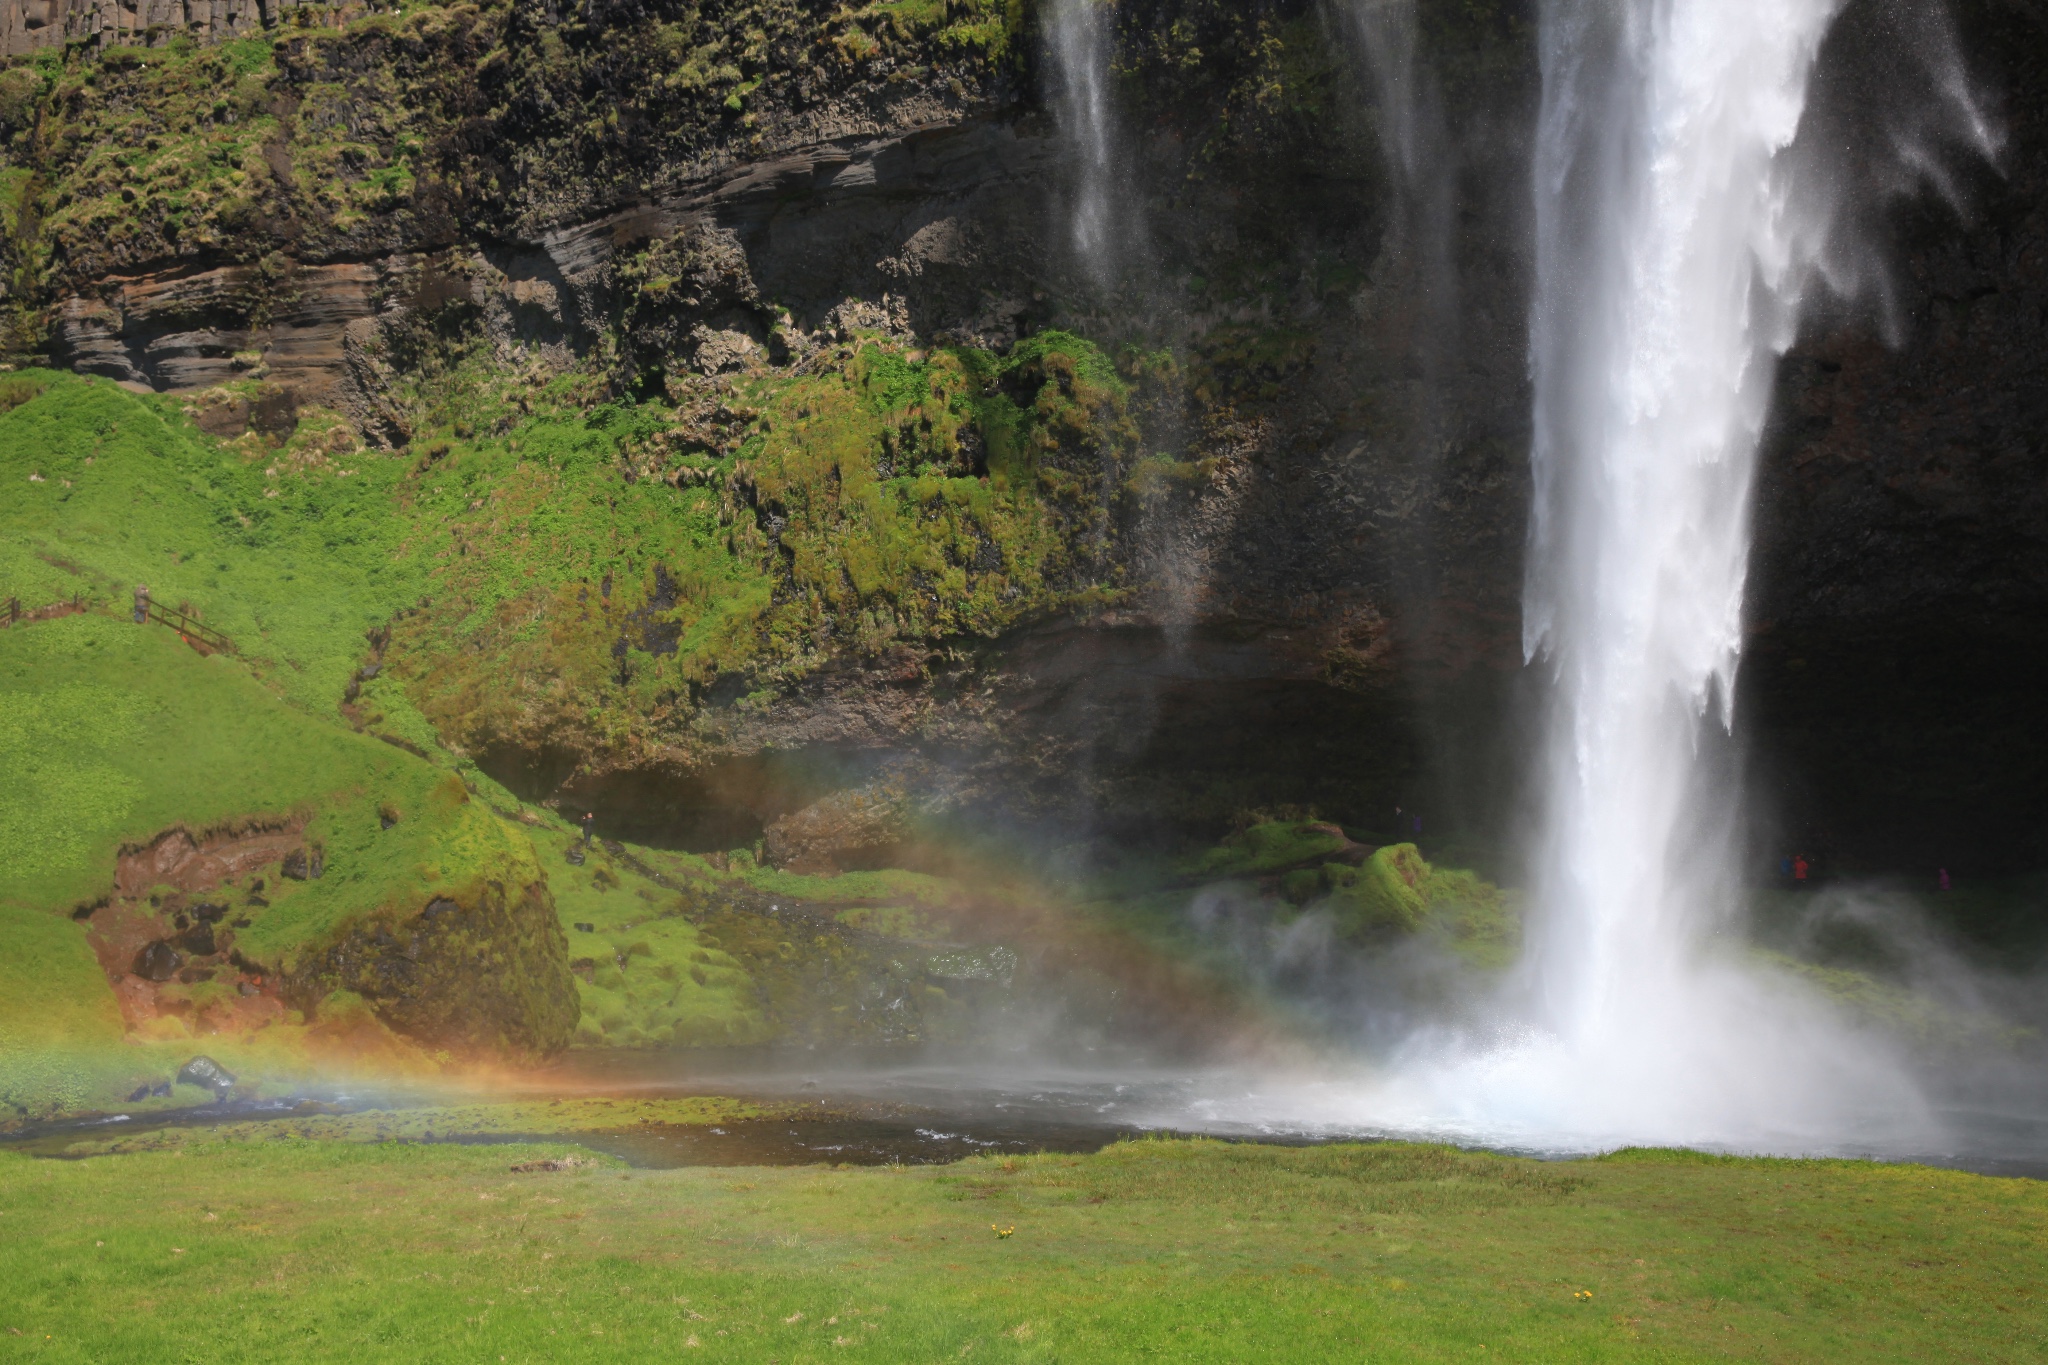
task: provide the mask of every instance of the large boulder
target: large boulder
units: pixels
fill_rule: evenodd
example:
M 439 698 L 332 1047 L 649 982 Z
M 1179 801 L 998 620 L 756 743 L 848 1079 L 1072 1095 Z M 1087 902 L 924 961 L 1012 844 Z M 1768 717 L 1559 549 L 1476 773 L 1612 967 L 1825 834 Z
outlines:
M 175 1078 L 177 1083 L 201 1087 L 212 1091 L 217 1099 L 226 1097 L 236 1084 L 236 1077 L 210 1058 L 202 1055 L 193 1058 L 180 1069 Z
M 492 881 L 429 900 L 413 918 L 395 921 L 381 916 L 362 922 L 294 966 L 287 980 L 287 996 L 317 1018 L 319 1002 L 337 991 L 359 996 L 393 1030 L 433 1047 L 469 1055 L 546 1056 L 568 1045 L 578 1020 L 579 1003 L 568 963 L 567 943 L 545 884 L 535 883 L 509 896 L 501 883 Z
M 164 982 L 172 978 L 183 963 L 183 958 L 169 942 L 159 940 L 146 945 L 137 955 L 132 968 L 133 974 L 149 981 Z

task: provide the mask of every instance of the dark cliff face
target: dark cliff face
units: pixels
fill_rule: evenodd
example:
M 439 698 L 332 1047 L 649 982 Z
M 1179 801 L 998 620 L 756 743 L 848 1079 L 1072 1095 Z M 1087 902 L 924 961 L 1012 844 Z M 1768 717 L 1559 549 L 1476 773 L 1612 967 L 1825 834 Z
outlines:
M 2048 853 L 2048 253 L 2048 22 L 2031 6 L 1989 2 L 1957 6 L 1956 43 L 1998 146 L 1990 163 L 1924 114 L 1926 75 L 1884 59 L 1902 35 L 1896 9 L 1868 4 L 1850 12 L 1827 57 L 1820 110 L 1859 130 L 1870 173 L 1854 206 L 1863 213 L 1891 298 L 1822 320 L 1786 360 L 1761 483 L 1746 702 L 1767 791 L 1791 837 L 1828 849 L 1849 864 L 1929 874 L 1942 865 L 1978 873 L 2038 865 Z M 1949 185 L 1885 203 L 1887 152 L 1931 150 Z M 1894 129 L 1916 135 L 1903 147 L 1869 146 Z
M 656 396 L 686 409 L 726 375 L 819 373 L 841 338 L 875 336 L 911 355 L 947 345 L 999 351 L 1052 327 L 1083 335 L 1117 359 L 1130 391 L 1125 434 L 1086 446 L 1120 510 L 1058 520 L 1088 572 L 993 634 L 872 634 L 853 610 L 824 613 L 803 666 L 707 677 L 682 701 L 634 700 L 624 681 L 571 707 L 475 702 L 469 679 L 421 705 L 516 788 L 594 806 L 619 830 L 711 847 L 748 839 L 836 791 L 923 784 L 937 809 L 999 809 L 1062 821 L 1216 823 L 1245 808 L 1303 805 L 1369 826 L 1397 801 L 1498 833 L 1512 808 L 1526 456 L 1527 141 L 1537 79 L 1528 5 L 1424 2 L 1418 63 L 1390 81 L 1338 0 L 1127 0 L 1118 6 L 1117 96 L 1128 152 L 1116 196 L 1131 244 L 1105 287 L 1073 256 L 1060 214 L 1075 172 L 1043 90 L 1034 7 L 960 1 L 918 8 L 711 0 L 700 4 L 463 6 L 269 33 L 275 42 L 18 65 L 3 90 L 11 159 L 41 186 L 9 220 L 17 330 L 80 369 L 166 390 L 260 381 L 293 403 L 336 408 L 372 443 L 431 450 L 419 379 L 453 346 L 483 345 L 495 376 L 587 372 L 591 399 Z M 2047 236 L 2040 21 L 2018 0 L 1970 0 L 1961 47 L 2007 138 L 1993 174 L 1951 147 L 1964 216 L 1923 192 L 1864 204 L 1897 287 L 1898 338 L 1869 310 L 1839 309 L 1789 356 L 1762 482 L 1752 655 L 1744 703 L 1786 821 L 1882 850 L 1902 831 L 1975 831 L 1986 848 L 2041 827 L 2043 288 Z M 1901 10 L 1863 0 L 1824 57 L 1823 104 L 1850 125 L 1885 86 Z M 791 596 L 783 518 L 744 477 L 725 474 L 727 501 Z M 432 643 L 425 626 L 399 628 L 394 670 Z

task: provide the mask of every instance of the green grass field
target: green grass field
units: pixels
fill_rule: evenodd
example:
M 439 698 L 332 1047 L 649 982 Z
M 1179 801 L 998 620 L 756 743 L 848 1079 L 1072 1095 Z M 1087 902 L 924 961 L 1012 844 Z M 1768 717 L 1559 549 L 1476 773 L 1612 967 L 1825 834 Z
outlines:
M 0 1360 L 361 1360 L 1106 1361 L 2035 1361 L 2048 1351 L 2048 1187 L 1910 1167 L 1720 1159 L 1652 1152 L 1555 1165 L 1406 1145 L 1288 1149 L 1194 1141 L 1135 1141 L 1089 1156 L 984 1157 L 948 1167 L 628 1170 L 603 1158 L 569 1172 L 514 1174 L 511 1165 L 578 1151 L 568 1146 L 367 1145 L 285 1139 L 60 1162 L 0 1152 Z

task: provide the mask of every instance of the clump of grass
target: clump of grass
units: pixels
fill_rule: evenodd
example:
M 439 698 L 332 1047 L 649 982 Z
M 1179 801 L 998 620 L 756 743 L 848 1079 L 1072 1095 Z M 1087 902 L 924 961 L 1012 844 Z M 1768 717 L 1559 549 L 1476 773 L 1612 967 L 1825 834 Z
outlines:
M 1498 970 L 1512 963 L 1520 947 L 1520 919 L 1507 893 L 1471 872 L 1432 867 L 1413 844 L 1383 846 L 1361 865 L 1327 864 L 1320 871 L 1329 895 L 1322 901 L 1336 918 L 1341 932 L 1356 939 L 1419 934 L 1433 934 L 1476 967 Z
M 1177 869 L 1184 875 L 1219 879 L 1254 876 L 1297 866 L 1336 853 L 1349 843 L 1341 830 L 1316 821 L 1266 821 L 1254 823 L 1227 838 L 1224 842 L 1186 860 Z

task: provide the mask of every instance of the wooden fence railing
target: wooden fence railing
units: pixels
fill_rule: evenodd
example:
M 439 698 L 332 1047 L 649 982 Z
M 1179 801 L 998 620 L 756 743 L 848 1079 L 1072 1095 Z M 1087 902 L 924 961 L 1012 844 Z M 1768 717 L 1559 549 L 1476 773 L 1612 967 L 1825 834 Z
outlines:
M 9 627 L 78 613 L 88 610 L 89 605 L 81 596 L 75 595 L 72 599 L 30 608 L 24 607 L 18 596 L 10 596 L 0 603 L 0 619 Z
M 151 599 L 147 603 L 147 618 L 177 630 L 187 641 L 204 647 L 206 651 L 233 654 L 237 651 L 231 639 L 186 612 L 165 606 Z
M 177 631 L 186 642 L 206 653 L 238 653 L 231 638 L 186 611 L 166 606 L 152 599 L 145 599 L 146 619 L 165 625 Z M 0 599 L 0 624 L 9 627 L 95 610 L 114 612 L 110 607 L 75 593 L 71 600 L 35 607 L 24 607 L 18 595 Z

